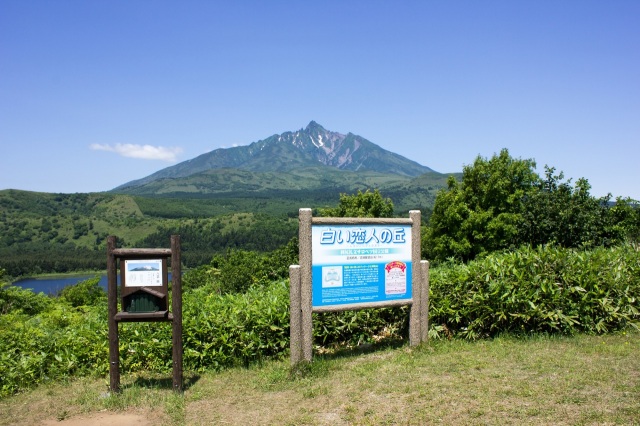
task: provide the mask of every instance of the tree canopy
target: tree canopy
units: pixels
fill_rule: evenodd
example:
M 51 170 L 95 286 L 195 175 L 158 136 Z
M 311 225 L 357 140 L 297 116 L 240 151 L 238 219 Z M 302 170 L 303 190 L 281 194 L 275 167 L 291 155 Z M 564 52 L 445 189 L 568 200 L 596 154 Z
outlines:
M 357 194 L 350 195 L 346 194 L 340 194 L 340 198 L 339 205 L 335 208 L 320 209 L 321 215 L 327 217 L 392 217 L 394 212 L 394 205 L 390 198 L 385 199 L 377 189 L 372 192 L 367 189 L 365 193 L 359 190 Z
M 448 188 L 438 193 L 430 220 L 427 239 L 427 251 L 431 257 L 438 259 L 453 257 L 463 260 L 469 260 L 480 254 L 497 250 L 506 247 L 517 238 L 525 196 L 539 178 L 534 170 L 536 163 L 532 160 L 513 159 L 505 148 L 500 153 L 487 160 L 478 156 L 472 165 L 464 166 L 462 180 L 459 184 L 453 177 L 449 177 Z
M 563 247 L 584 247 L 607 246 L 640 235 L 640 212 L 635 201 L 618 198 L 615 203 L 610 203 L 610 196 L 598 198 L 589 195 L 590 185 L 586 179 L 580 177 L 573 186 L 571 180 L 565 181 L 562 173 L 556 174 L 555 168 L 545 166 L 545 175 L 542 179 L 535 171 L 536 163 L 531 159 L 513 159 L 506 148 L 499 153 L 488 160 L 478 156 L 473 164 L 464 167 L 462 180 L 458 183 L 452 176 L 448 182 L 448 188 L 438 193 L 425 240 L 425 256 L 436 261 L 452 258 L 465 261 L 490 252 L 527 245 L 554 244 Z

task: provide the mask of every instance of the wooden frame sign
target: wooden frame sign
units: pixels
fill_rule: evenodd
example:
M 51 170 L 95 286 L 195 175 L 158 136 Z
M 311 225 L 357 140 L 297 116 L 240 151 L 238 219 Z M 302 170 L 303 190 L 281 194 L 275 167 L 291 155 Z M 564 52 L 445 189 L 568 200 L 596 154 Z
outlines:
M 107 242 L 108 316 L 110 388 L 112 392 L 120 392 L 120 364 L 118 324 L 124 322 L 171 322 L 172 329 L 173 390 L 181 392 L 183 387 L 182 297 L 180 235 L 171 235 L 171 248 L 128 248 L 117 248 L 116 236 L 108 236 Z M 171 296 L 171 306 L 169 306 L 168 281 L 168 259 L 171 259 L 171 275 L 172 281 Z M 117 286 L 117 265 L 120 269 L 120 311 L 118 307 Z

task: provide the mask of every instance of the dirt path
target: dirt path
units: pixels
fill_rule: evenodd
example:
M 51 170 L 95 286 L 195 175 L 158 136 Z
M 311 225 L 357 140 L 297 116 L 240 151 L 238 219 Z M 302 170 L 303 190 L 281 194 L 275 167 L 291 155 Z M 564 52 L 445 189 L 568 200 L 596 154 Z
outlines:
M 102 413 L 96 413 L 85 416 L 78 416 L 60 421 L 56 420 L 50 420 L 46 421 L 41 425 L 46 426 L 110 426 L 114 425 L 123 426 L 151 426 L 152 422 L 142 415 L 122 413 L 113 413 L 106 412 Z

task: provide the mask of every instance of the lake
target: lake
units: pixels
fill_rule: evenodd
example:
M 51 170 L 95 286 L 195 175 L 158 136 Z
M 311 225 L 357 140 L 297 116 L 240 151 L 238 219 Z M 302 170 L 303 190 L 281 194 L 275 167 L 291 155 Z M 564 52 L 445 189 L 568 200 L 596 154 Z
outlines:
M 67 286 L 77 284 L 78 282 L 93 278 L 97 275 L 95 274 L 91 275 L 83 275 L 54 278 L 44 278 L 40 279 L 32 278 L 25 279 L 14 282 L 13 285 L 27 289 L 31 289 L 36 293 L 42 292 L 46 294 L 56 295 L 60 290 Z M 106 292 L 108 283 L 106 275 L 102 275 L 99 284 Z M 118 285 L 120 280 L 118 275 Z
M 77 275 L 55 278 L 30 278 L 17 281 L 11 284 L 26 289 L 31 289 L 36 293 L 42 292 L 46 294 L 55 295 L 62 289 L 67 286 L 76 284 L 81 281 L 93 278 L 97 275 L 95 274 L 91 275 Z M 102 288 L 107 291 L 108 282 L 106 274 L 100 274 L 101 276 L 99 283 Z M 120 273 L 117 276 L 117 285 L 120 285 Z M 171 281 L 171 271 L 168 274 L 168 280 Z

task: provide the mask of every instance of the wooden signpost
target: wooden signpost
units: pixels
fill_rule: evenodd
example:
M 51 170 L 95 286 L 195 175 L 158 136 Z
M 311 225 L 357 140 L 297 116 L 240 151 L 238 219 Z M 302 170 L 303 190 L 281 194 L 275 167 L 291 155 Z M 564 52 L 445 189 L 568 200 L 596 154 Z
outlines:
M 117 249 L 115 236 L 109 236 L 107 240 L 108 315 L 110 391 L 120 392 L 119 340 L 118 327 L 119 322 L 172 322 L 173 390 L 181 392 L 183 388 L 182 304 L 180 239 L 179 235 L 171 235 L 171 249 Z M 172 286 L 171 312 L 168 306 L 168 283 L 167 262 L 171 258 Z M 118 312 L 117 279 L 118 258 L 121 276 L 121 310 Z

